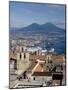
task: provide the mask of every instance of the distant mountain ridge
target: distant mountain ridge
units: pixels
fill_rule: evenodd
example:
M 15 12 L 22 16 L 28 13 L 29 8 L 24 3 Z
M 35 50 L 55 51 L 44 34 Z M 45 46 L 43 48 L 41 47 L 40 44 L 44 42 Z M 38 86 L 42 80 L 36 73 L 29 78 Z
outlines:
M 63 29 L 62 29 L 53 24 L 48 22 L 49 23 L 41 24 L 42 25 L 35 23 L 33 23 L 29 25 L 26 27 L 19 29 L 22 30 L 49 30 L 47 31 L 52 30 L 56 30 L 60 31 L 61 30 L 65 30 Z
M 10 28 L 10 33 L 9 31 L 10 35 L 11 35 L 15 37 L 17 35 L 18 36 L 24 34 L 22 33 L 27 34 L 31 34 L 29 35 L 34 34 L 44 34 L 53 33 L 57 34 L 55 33 L 61 34 L 65 33 L 65 30 L 60 28 L 53 24 L 48 22 L 49 23 L 41 24 L 42 25 L 35 23 L 33 23 L 25 27 L 21 28 Z
M 20 28 L 16 28 L 14 27 L 10 29 L 13 30 L 11 29 L 15 30 L 14 29 L 20 30 L 24 30 L 29 29 L 27 30 L 32 29 L 44 29 L 55 28 L 65 30 L 61 28 L 60 28 L 53 24 L 49 22 L 48 23 L 42 24 L 41 25 L 36 23 L 33 23 L 25 27 Z

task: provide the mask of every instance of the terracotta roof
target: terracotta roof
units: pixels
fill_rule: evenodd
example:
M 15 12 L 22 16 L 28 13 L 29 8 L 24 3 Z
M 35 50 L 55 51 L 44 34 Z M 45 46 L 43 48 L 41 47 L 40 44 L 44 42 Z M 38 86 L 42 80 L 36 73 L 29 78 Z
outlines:
M 28 67 L 27 71 L 32 71 L 32 70 L 36 65 L 38 63 L 33 62 L 33 64 L 31 64 L 29 68 Z
M 52 73 L 50 72 L 35 72 L 31 75 L 34 76 L 52 76 Z
M 40 64 L 35 68 L 34 72 L 43 72 L 44 70 L 44 69 Z
M 59 55 L 55 57 L 56 60 L 61 61 L 65 61 L 65 57 L 63 55 Z
M 40 55 L 30 55 L 29 59 L 32 60 L 38 60 L 36 59 L 42 60 L 46 60 L 46 56 Z

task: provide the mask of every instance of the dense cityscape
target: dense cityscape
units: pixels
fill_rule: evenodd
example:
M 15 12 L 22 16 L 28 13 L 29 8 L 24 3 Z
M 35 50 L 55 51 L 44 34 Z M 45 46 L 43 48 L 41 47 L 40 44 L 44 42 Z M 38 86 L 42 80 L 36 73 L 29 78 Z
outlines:
M 16 2 L 10 1 L 9 5 L 10 7 L 9 11 L 10 15 L 9 19 L 9 87 L 10 89 L 17 88 L 24 88 L 41 87 L 46 87 L 61 86 L 65 86 L 66 84 L 66 37 L 65 12 L 66 7 L 63 3 L 62 5 L 56 4 L 50 4 L 36 3 L 20 2 L 14 1 Z
M 40 39 L 37 41 L 32 41 L 32 43 L 30 38 L 29 41 L 25 39 L 26 40 L 10 40 L 10 57 L 9 55 L 10 59 L 10 88 L 18 88 L 33 87 L 51 86 L 54 86 L 65 85 L 65 55 L 61 54 L 58 54 L 56 53 L 54 48 L 49 49 L 51 50 L 43 49 L 42 47 L 38 46 L 34 46 L 34 42 L 36 44 L 42 41 Z

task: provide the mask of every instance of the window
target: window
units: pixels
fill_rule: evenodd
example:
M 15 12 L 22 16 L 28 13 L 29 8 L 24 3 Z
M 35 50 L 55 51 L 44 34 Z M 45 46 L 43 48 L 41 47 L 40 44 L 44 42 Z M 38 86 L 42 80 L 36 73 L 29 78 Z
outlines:
M 23 46 L 22 48 L 22 53 L 23 51 Z
M 21 52 L 20 54 L 20 60 L 21 58 Z
M 24 54 L 24 60 L 26 57 L 25 52 Z
M 32 79 L 35 80 L 35 77 Z

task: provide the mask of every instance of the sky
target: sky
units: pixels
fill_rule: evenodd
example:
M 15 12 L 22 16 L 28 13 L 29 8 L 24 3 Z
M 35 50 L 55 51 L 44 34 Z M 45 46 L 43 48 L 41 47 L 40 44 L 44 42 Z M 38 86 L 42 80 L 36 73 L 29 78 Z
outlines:
M 30 3 L 22 2 L 10 1 L 10 5 L 9 3 L 10 7 L 9 9 L 10 21 L 10 27 L 17 27 L 18 28 L 25 27 L 33 23 L 43 24 L 48 22 L 52 23 L 61 28 L 65 28 L 65 5 L 50 4 L 43 4 L 39 3 L 41 4 L 37 3 Z

